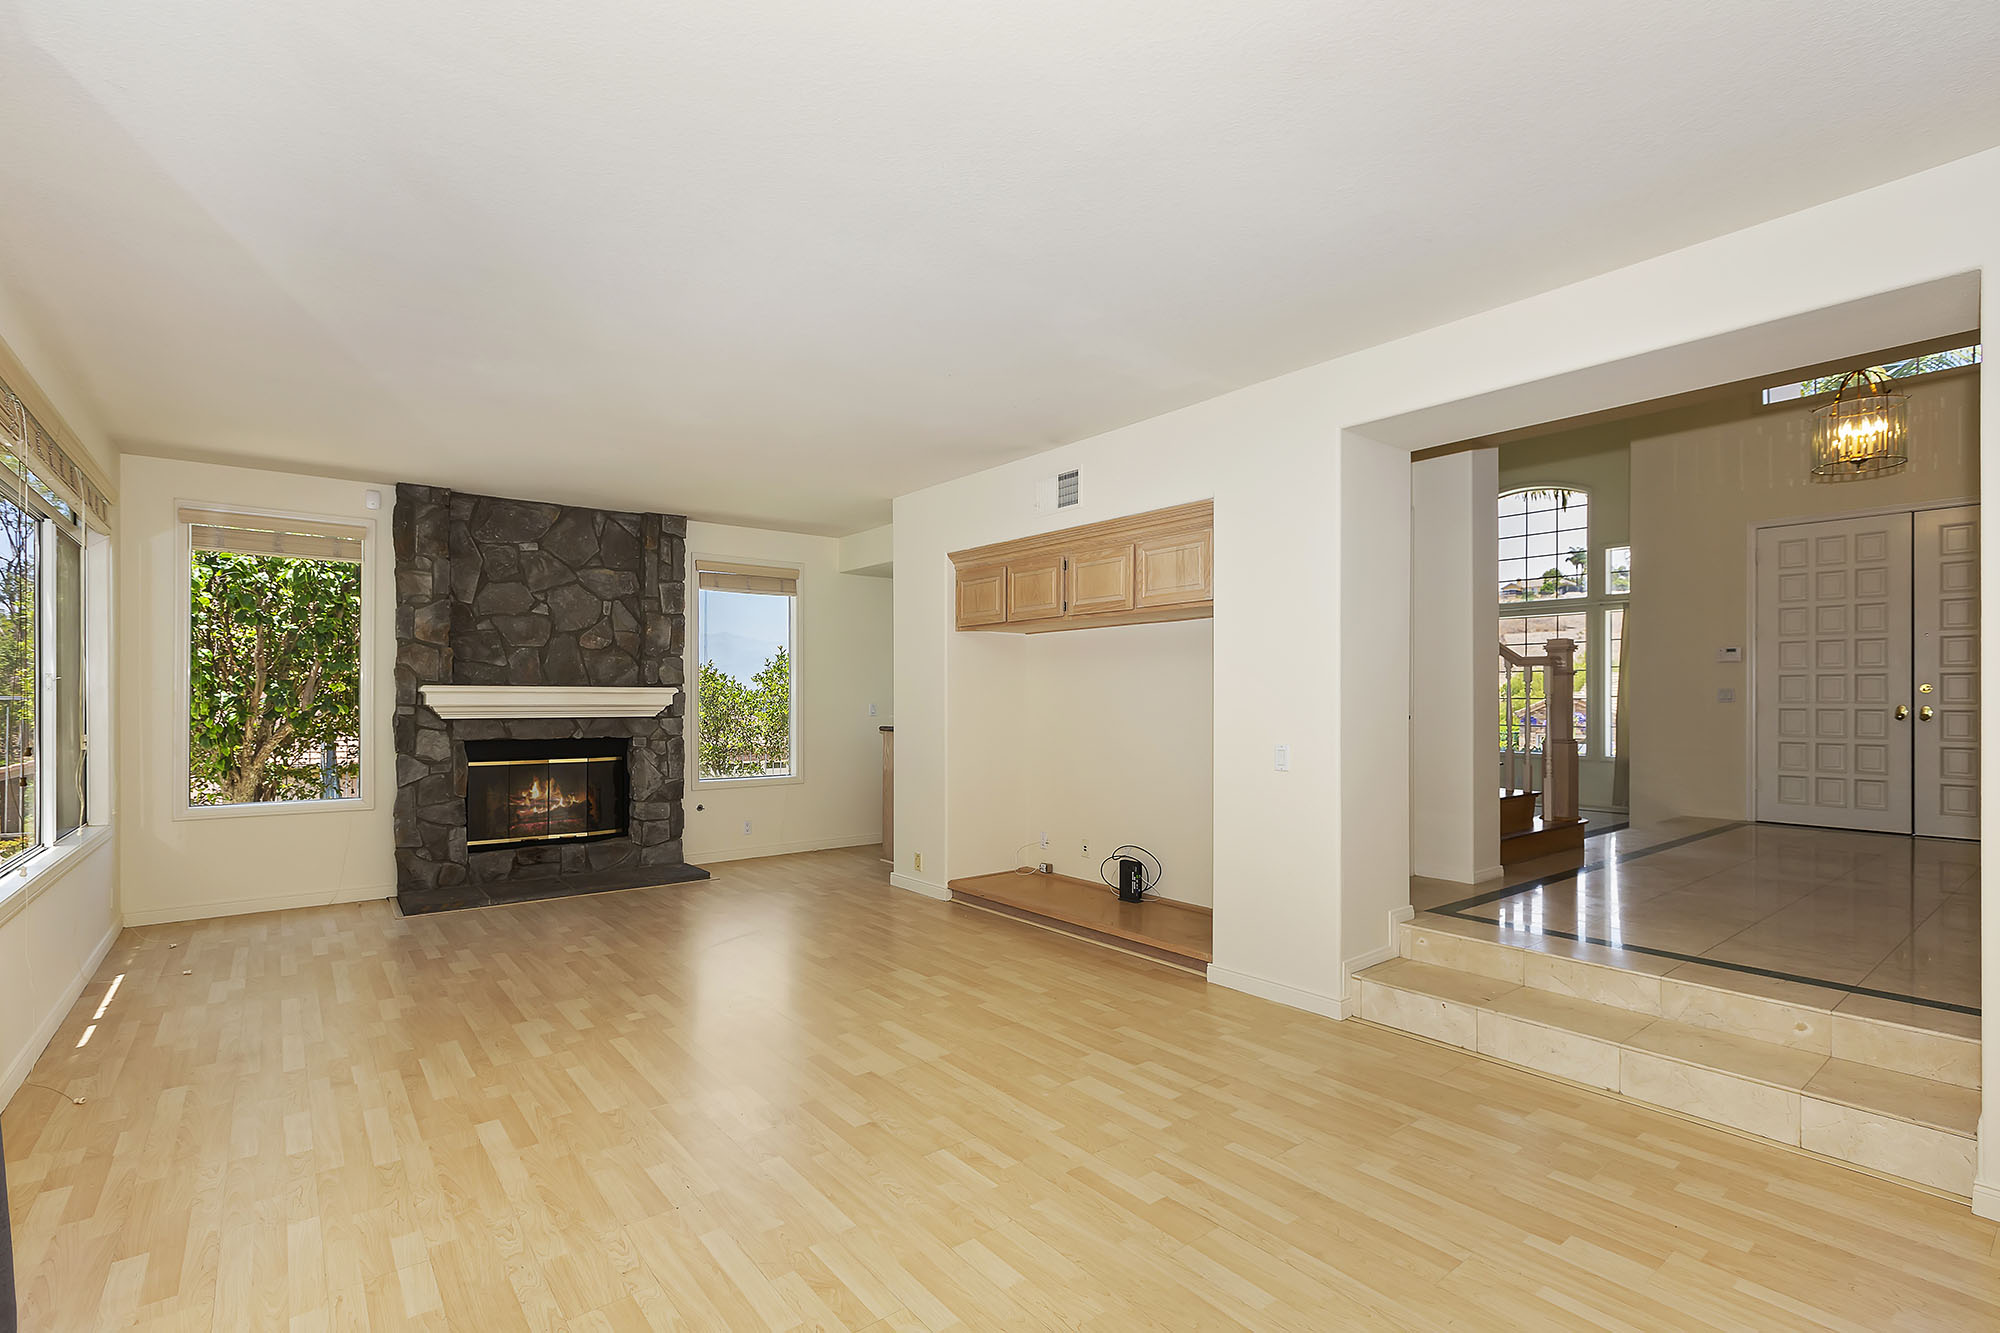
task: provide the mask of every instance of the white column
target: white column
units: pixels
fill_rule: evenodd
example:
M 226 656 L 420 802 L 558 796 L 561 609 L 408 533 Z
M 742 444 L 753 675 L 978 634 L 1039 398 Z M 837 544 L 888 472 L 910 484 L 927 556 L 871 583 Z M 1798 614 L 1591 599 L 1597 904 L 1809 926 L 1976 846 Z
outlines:
M 1499 875 L 1496 541 L 1497 450 L 1483 448 L 1412 464 L 1411 639 L 1411 865 L 1414 874 L 1470 884 Z

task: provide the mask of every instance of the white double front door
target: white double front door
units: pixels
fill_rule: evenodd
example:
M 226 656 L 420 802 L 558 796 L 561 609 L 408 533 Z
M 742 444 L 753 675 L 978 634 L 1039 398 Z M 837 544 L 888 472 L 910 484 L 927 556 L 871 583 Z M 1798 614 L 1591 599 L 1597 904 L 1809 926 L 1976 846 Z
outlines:
M 1978 509 L 1976 505 L 1761 528 L 1756 550 L 1756 807 L 1759 820 L 1954 838 L 1978 838 Z

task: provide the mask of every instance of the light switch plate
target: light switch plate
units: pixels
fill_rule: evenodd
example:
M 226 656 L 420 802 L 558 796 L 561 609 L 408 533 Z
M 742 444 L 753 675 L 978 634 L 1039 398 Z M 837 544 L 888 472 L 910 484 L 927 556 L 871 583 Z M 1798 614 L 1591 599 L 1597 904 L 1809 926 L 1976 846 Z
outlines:
M 1289 771 L 1290 763 L 1290 753 L 1288 744 L 1279 744 L 1274 746 L 1273 761 L 1275 771 L 1284 772 Z
M 1722 687 L 1717 690 L 1716 699 L 1719 704 L 1732 704 L 1736 702 L 1736 693 L 1734 689 L 1729 687 Z

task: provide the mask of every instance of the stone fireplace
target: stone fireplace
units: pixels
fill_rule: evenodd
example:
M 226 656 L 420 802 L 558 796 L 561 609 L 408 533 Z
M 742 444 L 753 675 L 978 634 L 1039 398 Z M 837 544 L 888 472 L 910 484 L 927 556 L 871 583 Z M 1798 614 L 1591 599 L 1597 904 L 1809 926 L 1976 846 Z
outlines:
M 399 485 L 393 524 L 397 565 L 396 792 L 395 827 L 399 902 L 411 913 L 707 878 L 683 860 L 684 714 L 685 518 L 594 510 Z

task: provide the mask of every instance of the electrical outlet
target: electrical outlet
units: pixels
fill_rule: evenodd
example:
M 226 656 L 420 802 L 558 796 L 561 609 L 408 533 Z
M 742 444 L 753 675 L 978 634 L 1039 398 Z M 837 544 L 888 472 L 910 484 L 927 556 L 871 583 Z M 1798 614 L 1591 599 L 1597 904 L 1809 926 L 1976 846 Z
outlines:
M 871 702 L 868 707 L 868 716 L 873 717 L 878 716 L 878 708 L 877 704 Z
M 743 835 L 747 836 L 752 833 L 752 821 L 748 819 L 743 821 L 742 830 Z
M 923 868 L 923 857 L 921 852 L 914 853 L 914 859 L 913 870 L 917 872 L 921 872 Z
M 1087 858 L 1089 854 L 1089 846 L 1086 840 L 1086 842 L 1081 843 L 1081 849 L 1080 853 L 1082 856 Z
M 1050 846 L 1050 839 L 1047 831 L 1042 831 L 1039 836 L 1039 844 L 1042 849 L 1047 850 Z

